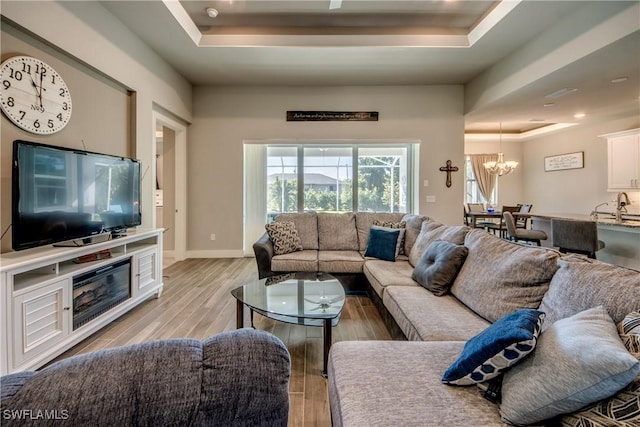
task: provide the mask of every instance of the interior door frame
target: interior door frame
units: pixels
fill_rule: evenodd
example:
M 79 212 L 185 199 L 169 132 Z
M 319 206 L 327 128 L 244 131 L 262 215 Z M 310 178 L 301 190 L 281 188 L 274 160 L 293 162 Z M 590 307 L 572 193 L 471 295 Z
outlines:
M 186 154 L 187 130 L 186 125 L 154 109 L 152 112 L 153 145 L 153 158 L 156 158 L 157 151 L 156 136 L 156 130 L 158 126 L 166 127 L 172 130 L 175 134 L 175 180 L 174 184 L 175 192 L 175 221 L 174 240 L 175 244 L 174 255 L 175 261 L 180 261 L 186 259 L 186 195 L 187 191 L 186 178 L 187 165 L 186 164 Z M 153 212 L 153 223 L 155 228 L 156 220 L 155 209 Z M 154 177 L 156 172 L 154 164 Z

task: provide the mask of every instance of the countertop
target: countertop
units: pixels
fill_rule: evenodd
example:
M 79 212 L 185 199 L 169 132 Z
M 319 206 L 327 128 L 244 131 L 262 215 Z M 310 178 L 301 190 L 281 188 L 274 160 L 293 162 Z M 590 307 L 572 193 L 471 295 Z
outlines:
M 599 213 L 599 217 L 597 221 L 598 225 L 606 226 L 607 228 L 612 227 L 627 229 L 631 229 L 628 231 L 636 231 L 640 232 L 640 216 L 637 220 L 635 215 L 624 215 L 622 222 L 618 223 L 612 215 L 608 213 Z M 593 220 L 590 215 L 570 213 L 531 213 L 532 218 L 538 218 L 549 219 L 557 218 L 562 219 L 585 220 Z M 634 219 L 629 219 L 630 216 Z

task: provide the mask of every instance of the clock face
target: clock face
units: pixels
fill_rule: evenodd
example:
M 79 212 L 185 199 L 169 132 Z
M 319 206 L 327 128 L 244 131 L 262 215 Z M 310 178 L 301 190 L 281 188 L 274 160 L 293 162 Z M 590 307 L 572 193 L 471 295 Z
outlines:
M 70 120 L 72 109 L 71 95 L 65 83 L 59 74 L 50 66 L 44 62 L 35 58 L 27 56 L 16 56 L 8 59 L 0 65 L 0 107 L 7 117 L 17 126 L 29 132 L 36 134 L 53 134 L 63 129 Z

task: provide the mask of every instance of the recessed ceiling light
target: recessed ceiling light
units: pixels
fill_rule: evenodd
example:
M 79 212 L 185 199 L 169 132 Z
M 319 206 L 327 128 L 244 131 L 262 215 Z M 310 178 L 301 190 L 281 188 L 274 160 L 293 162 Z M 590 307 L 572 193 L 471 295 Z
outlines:
M 552 101 L 551 103 L 546 103 L 542 106 L 545 107 L 553 107 L 555 105 Z
M 611 80 L 611 83 L 620 83 L 625 81 L 629 78 L 625 76 L 620 76 L 622 77 L 615 78 Z
M 574 113 L 574 118 L 579 119 L 584 117 L 587 115 L 584 113 L 576 113 L 575 115 Z
M 218 10 L 212 7 L 210 7 L 206 9 L 206 11 L 207 15 L 211 18 L 216 18 L 218 15 Z
M 554 99 L 561 97 L 574 92 L 578 90 L 577 88 L 563 88 L 556 91 L 545 96 L 545 98 L 549 98 Z
M 533 118 L 528 121 L 533 122 L 542 122 L 546 121 L 543 119 L 537 118 Z

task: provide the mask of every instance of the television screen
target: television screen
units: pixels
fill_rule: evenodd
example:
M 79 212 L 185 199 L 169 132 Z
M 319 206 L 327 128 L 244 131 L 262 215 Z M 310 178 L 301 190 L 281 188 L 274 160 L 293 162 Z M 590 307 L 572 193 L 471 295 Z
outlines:
M 58 147 L 25 141 L 15 140 L 13 148 L 12 199 L 12 248 L 18 250 L 70 240 L 85 238 L 101 233 L 121 231 L 141 224 L 140 195 L 140 161 L 128 158 Z

